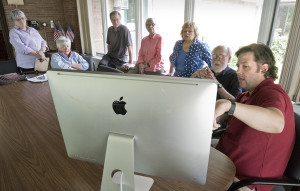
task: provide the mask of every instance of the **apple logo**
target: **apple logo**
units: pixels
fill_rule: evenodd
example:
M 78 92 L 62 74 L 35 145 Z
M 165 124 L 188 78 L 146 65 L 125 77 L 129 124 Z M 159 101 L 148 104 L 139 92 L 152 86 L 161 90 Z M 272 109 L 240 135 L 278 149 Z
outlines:
M 112 106 L 115 113 L 118 114 L 125 115 L 127 113 L 127 109 L 126 111 L 125 106 L 126 102 L 125 101 L 121 101 L 123 100 L 123 96 L 121 97 L 120 98 L 118 102 L 117 100 L 112 103 Z

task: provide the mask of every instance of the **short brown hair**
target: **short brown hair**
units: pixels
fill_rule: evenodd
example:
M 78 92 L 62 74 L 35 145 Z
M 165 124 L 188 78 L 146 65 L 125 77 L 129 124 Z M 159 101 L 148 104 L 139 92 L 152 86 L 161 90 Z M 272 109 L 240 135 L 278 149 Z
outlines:
M 112 11 L 110 14 L 110 18 L 114 15 L 118 15 L 119 17 L 120 18 L 121 18 L 121 14 L 117 11 Z
M 195 34 L 195 38 L 198 38 L 199 32 L 198 33 L 198 28 L 195 23 L 190 21 L 187 21 L 183 24 L 182 29 L 180 34 L 183 39 L 183 30 L 186 28 L 192 28 L 193 29 Z
M 243 53 L 252 52 L 254 53 L 255 61 L 260 68 L 259 63 L 260 65 L 264 64 L 268 64 L 269 67 L 267 72 L 264 75 L 265 78 L 270 78 L 277 79 L 278 77 L 277 75 L 278 69 L 276 65 L 275 66 L 276 62 L 272 51 L 267 45 L 260 43 L 254 43 L 247 46 L 245 46 L 239 49 L 235 54 L 237 57 Z
M 155 20 L 153 19 L 155 18 L 147 18 L 145 24 L 146 26 L 147 22 L 152 22 L 150 23 L 156 24 Z

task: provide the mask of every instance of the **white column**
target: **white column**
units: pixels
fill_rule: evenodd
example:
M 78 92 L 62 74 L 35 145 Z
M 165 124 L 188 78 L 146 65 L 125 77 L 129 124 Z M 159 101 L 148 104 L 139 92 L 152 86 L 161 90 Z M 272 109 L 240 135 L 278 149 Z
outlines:
M 185 8 L 184 17 L 184 21 L 194 21 L 194 14 L 195 0 L 185 0 Z
M 80 33 L 82 50 L 83 53 L 95 56 L 96 52 L 94 47 L 93 38 L 93 30 L 91 30 L 91 28 L 93 25 L 92 6 L 92 4 L 91 0 L 76 0 L 77 6 L 78 16 Z

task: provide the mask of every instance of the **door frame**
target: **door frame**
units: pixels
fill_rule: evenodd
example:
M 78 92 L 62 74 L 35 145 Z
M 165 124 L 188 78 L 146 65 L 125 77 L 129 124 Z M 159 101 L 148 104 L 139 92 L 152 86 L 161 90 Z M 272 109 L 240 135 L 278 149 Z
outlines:
M 14 59 L 14 54 L 13 49 L 10 43 L 9 42 L 9 33 L 6 17 L 4 9 L 3 2 L 0 0 L 0 10 L 1 20 L 0 24 L 1 24 L 4 37 L 5 44 L 8 56 L 9 61 L 10 60 L 14 60 L 15 58 Z

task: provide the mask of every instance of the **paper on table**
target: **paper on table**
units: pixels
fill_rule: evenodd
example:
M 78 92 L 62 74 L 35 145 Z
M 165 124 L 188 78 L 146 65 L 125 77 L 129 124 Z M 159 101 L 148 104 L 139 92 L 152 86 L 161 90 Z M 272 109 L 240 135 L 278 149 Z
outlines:
M 28 81 L 33 82 L 44 82 L 48 80 L 47 75 L 48 74 L 42 74 L 44 75 L 40 75 L 32 78 L 27 78 Z

